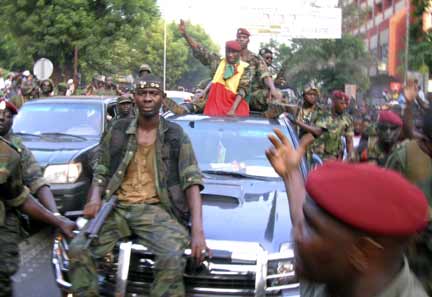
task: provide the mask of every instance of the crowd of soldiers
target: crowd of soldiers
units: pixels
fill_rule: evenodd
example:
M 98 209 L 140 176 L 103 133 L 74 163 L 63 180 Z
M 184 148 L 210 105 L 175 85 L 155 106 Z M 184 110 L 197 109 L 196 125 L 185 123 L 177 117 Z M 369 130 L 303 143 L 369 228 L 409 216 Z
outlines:
M 191 48 L 194 57 L 210 68 L 213 76 L 191 102 L 179 104 L 165 96 L 161 79 L 152 75 L 150 67 L 142 64 L 137 82 L 132 89 L 114 84 L 111 77 L 96 75 L 84 94 L 118 96 L 119 117 L 110 123 L 110 128 L 104 135 L 94 168 L 93 180 L 83 214 L 90 219 L 97 216 L 103 200 L 116 195 L 118 202 L 103 226 L 98 239 L 87 246 L 85 232 L 81 232 L 70 244 L 70 278 L 75 296 L 98 296 L 97 277 L 94 260 L 113 248 L 120 238 L 133 234 L 156 254 L 155 280 L 152 287 L 152 296 L 186 296 L 182 279 L 185 263 L 182 252 L 190 244 L 193 257 L 200 263 L 207 251 L 202 220 L 201 191 L 203 182 L 190 140 L 180 127 L 159 116 L 162 105 L 176 114 L 201 113 L 211 116 L 248 116 L 256 112 L 267 118 L 287 117 L 297 131 L 301 145 L 295 150 L 282 132 L 276 129 L 269 139 L 272 145 L 265 153 L 272 166 L 285 182 L 294 234 L 296 265 L 303 297 L 339 296 L 344 297 L 376 296 L 385 297 L 426 296 L 432 294 L 432 228 L 430 213 L 432 202 L 432 113 L 428 104 L 418 104 L 418 85 L 410 79 L 403 91 L 403 109 L 396 106 L 378 112 L 353 106 L 351 98 L 341 90 L 334 90 L 324 104 L 318 87 L 310 86 L 304 87 L 301 104 L 291 105 L 277 88 L 286 85 L 281 74 L 272 69 L 272 51 L 263 48 L 257 56 L 248 49 L 250 34 L 244 27 L 237 30 L 235 40 L 226 41 L 225 57 L 210 52 L 188 34 L 185 23 L 181 21 L 179 31 Z M 10 277 L 17 268 L 18 210 L 59 227 L 65 234 L 72 237 L 74 223 L 58 214 L 51 192 L 30 152 L 10 133 L 13 117 L 23 103 L 36 93 L 32 80 L 27 79 L 20 84 L 21 93 L 0 101 L 0 184 L 2 191 L 0 210 L 0 296 L 11 296 Z M 304 154 L 311 165 L 311 172 L 305 183 L 299 169 L 299 163 Z M 45 97 L 54 91 L 53 83 L 40 82 L 40 91 Z M 323 161 L 324 165 L 312 169 L 315 154 Z

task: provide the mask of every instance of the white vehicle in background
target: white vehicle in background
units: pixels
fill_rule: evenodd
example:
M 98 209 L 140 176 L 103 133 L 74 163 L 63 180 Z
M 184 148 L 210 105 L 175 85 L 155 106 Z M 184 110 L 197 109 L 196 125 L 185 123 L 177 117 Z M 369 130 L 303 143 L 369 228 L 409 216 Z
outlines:
M 170 90 L 166 91 L 165 92 L 167 96 L 167 97 L 173 100 L 177 103 L 179 104 L 187 102 L 191 102 L 194 95 L 193 93 L 182 91 L 168 91 Z

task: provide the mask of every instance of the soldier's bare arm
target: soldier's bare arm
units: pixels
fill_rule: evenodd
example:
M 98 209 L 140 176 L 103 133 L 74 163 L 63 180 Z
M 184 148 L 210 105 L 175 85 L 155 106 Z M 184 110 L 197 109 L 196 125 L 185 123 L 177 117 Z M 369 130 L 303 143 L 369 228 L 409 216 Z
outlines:
M 55 213 L 59 212 L 58 211 L 56 203 L 53 195 L 50 189 L 46 184 L 38 189 L 35 195 L 36 195 L 41 204 L 51 211 Z
M 294 228 L 300 227 L 304 219 L 303 210 L 303 206 L 306 196 L 306 192 L 302 175 L 299 168 L 300 162 L 306 151 L 308 145 L 313 142 L 313 136 L 309 134 L 302 138 L 301 142 L 297 150 L 294 149 L 284 134 L 278 129 L 274 129 L 274 131 L 277 136 L 269 135 L 269 140 L 274 146 L 266 151 L 266 156 L 277 173 L 283 178 L 288 195 L 288 200 L 290 207 L 291 220 Z
M 200 264 L 203 260 L 204 256 L 204 252 L 207 251 L 203 227 L 202 214 L 202 203 L 199 186 L 194 185 L 186 189 L 186 195 L 188 204 L 191 214 L 191 220 L 192 224 L 191 229 L 191 245 L 192 255 Z
M 61 229 L 62 233 L 71 238 L 74 237 L 73 231 L 76 227 L 75 223 L 64 217 L 58 216 L 54 216 L 53 213 L 48 210 L 32 197 L 30 195 L 21 206 L 20 210 L 29 215 L 33 218 L 39 220 L 57 227 Z

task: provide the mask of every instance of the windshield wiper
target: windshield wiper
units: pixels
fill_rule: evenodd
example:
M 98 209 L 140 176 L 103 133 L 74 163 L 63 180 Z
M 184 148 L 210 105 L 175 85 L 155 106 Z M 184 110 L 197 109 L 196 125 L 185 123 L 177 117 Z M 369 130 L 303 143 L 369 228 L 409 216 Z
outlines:
M 81 136 L 70 134 L 58 132 L 44 132 L 46 133 L 41 133 L 42 136 L 60 136 L 71 137 L 76 138 L 82 140 L 87 140 L 86 138 Z
M 11 134 L 19 136 L 29 136 L 36 137 L 40 138 L 41 136 L 40 134 L 36 134 L 23 132 L 14 132 Z
M 203 170 L 202 173 L 207 174 L 225 176 L 229 176 L 239 178 L 255 179 L 260 180 L 273 180 L 278 178 L 276 177 L 271 177 L 252 175 L 248 174 L 239 172 L 234 172 L 218 170 Z

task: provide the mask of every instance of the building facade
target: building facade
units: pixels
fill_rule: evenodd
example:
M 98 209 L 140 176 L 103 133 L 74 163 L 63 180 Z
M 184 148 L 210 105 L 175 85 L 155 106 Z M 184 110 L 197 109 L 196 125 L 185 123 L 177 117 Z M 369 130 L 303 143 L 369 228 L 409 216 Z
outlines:
M 409 0 L 344 0 L 345 9 L 357 9 L 364 12 L 354 25 L 344 29 L 345 33 L 350 33 L 356 36 L 363 38 L 366 47 L 375 59 L 369 69 L 369 74 L 371 77 L 380 76 L 387 76 L 391 77 L 395 80 L 403 81 L 404 65 L 404 56 L 406 44 L 407 20 L 407 13 L 409 4 Z

